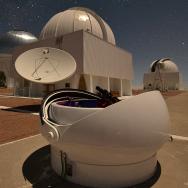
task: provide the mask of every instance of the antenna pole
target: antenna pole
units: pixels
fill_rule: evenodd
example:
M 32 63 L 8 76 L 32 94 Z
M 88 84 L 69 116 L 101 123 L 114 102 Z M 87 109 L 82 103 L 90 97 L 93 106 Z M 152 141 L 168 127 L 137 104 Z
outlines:
M 157 88 L 161 91 L 164 91 L 164 87 L 162 77 L 160 70 L 160 66 L 159 62 L 156 66 L 155 76 L 153 85 L 153 89 L 155 90 L 158 83 L 160 83 L 161 88 Z

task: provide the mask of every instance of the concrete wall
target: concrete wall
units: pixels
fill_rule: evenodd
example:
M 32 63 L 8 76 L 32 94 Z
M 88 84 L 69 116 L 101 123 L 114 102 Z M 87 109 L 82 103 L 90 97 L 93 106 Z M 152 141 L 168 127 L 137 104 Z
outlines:
M 180 89 L 180 77 L 179 72 L 164 73 L 160 73 L 161 80 L 160 80 L 158 75 L 155 75 L 157 74 L 153 72 L 151 73 L 146 73 L 145 72 L 143 81 L 144 83 L 144 88 L 147 89 L 161 89 L 163 88 L 165 90 L 173 90 Z M 148 85 L 152 84 L 151 85 L 151 86 Z M 162 83 L 161 81 L 162 79 Z
M 84 32 L 84 66 L 83 70 L 85 74 L 97 75 L 98 76 L 108 77 L 122 79 L 132 80 L 133 78 L 133 73 L 132 56 L 130 53 L 117 47 L 106 42 L 86 32 Z
M 128 96 L 132 95 L 132 84 L 130 80 L 124 79 L 122 81 L 122 96 Z

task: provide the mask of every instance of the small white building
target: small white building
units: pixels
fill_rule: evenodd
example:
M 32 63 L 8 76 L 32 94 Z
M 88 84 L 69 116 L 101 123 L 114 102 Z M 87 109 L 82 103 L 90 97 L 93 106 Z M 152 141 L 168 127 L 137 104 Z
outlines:
M 51 47 L 61 49 L 67 52 L 73 56 L 77 65 L 77 69 L 74 75 L 70 78 L 53 84 L 51 90 L 64 88 L 68 87 L 77 89 L 81 89 L 94 92 L 97 85 L 108 90 L 119 96 L 130 95 L 132 94 L 132 84 L 133 76 L 132 55 L 128 52 L 116 46 L 114 35 L 109 25 L 100 17 L 92 11 L 86 8 L 76 7 L 77 8 L 72 8 L 54 15 L 43 28 L 40 35 L 39 41 L 16 48 L 13 53 L 12 61 L 15 62 L 16 58 L 24 52 L 30 49 L 41 47 Z M 14 86 L 16 95 L 37 96 L 43 96 L 45 91 L 46 86 L 41 84 L 31 82 L 23 79 L 14 69 L 14 76 L 15 84 Z
M 144 89 L 149 90 L 159 90 L 163 91 L 174 90 L 179 90 L 181 86 L 181 77 L 180 73 L 176 64 L 168 58 L 164 58 L 166 59 L 161 59 L 153 62 L 150 66 L 150 68 L 149 72 L 144 74 L 143 82 L 144 84 Z

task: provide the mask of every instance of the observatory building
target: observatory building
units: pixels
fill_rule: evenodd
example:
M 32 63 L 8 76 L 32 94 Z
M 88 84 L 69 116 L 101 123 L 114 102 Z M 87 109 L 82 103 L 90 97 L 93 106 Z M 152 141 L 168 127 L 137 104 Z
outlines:
M 147 90 L 158 90 L 163 91 L 174 90 L 178 90 L 180 89 L 181 77 L 177 65 L 172 61 L 168 58 L 164 58 L 166 59 L 162 59 L 154 61 L 150 66 L 150 68 L 149 72 L 144 74 L 143 82 L 144 84 L 144 89 Z
M 4 34 L 5 35 L 0 36 L 0 72 L 4 74 L 5 78 L 6 78 L 5 83 L 1 83 L 5 86 L 9 88 L 14 88 L 14 84 L 15 78 L 14 71 L 13 52 L 16 47 L 25 45 L 30 43 L 35 42 L 38 40 L 35 36 L 30 33 L 22 31 L 10 31 Z
M 74 59 L 76 63 L 76 71 L 71 77 L 55 83 L 51 83 L 47 86 L 50 90 L 66 88 L 70 88 L 81 89 L 92 92 L 96 92 L 96 86 L 99 86 L 113 93 L 118 96 L 131 95 L 132 91 L 131 83 L 133 79 L 132 55 L 127 51 L 116 46 L 114 35 L 110 27 L 103 19 L 90 9 L 79 7 L 75 7 L 56 14 L 49 20 L 43 28 L 40 34 L 39 41 L 16 48 L 13 54 L 13 62 L 15 62 L 18 57 L 26 51 L 36 48 L 46 47 L 59 49 L 70 54 Z M 16 80 L 15 90 L 17 95 L 39 96 L 43 96 L 46 85 L 41 83 L 36 83 L 24 80 L 15 70 Z M 25 93 L 24 94 L 20 92 L 20 88 L 24 88 Z
M 116 46 L 114 34 L 107 23 L 93 11 L 85 8 L 76 7 L 57 14 L 50 19 L 42 29 L 39 40 L 34 42 L 17 47 L 13 51 L 11 60 L 14 64 L 12 73 L 14 81 L 15 94 L 19 95 L 40 97 L 45 96 L 41 106 L 40 116 L 41 122 L 41 133 L 48 140 L 51 145 L 51 165 L 53 170 L 59 175 L 69 181 L 77 184 L 89 187 L 101 188 L 105 187 L 112 188 L 120 188 L 135 185 L 144 182 L 154 175 L 158 166 L 156 153 L 169 138 L 169 117 L 167 108 L 163 98 L 159 91 L 146 92 L 146 93 L 131 97 L 127 100 L 121 100 L 116 97 L 119 96 L 132 95 L 131 83 L 133 76 L 132 55 L 128 52 Z M 172 69 L 164 66 L 159 67 L 158 63 L 154 63 L 151 70 L 155 73 L 157 69 L 160 74 L 162 72 L 159 68 L 166 70 Z M 162 61 L 159 65 L 163 65 Z M 157 108 L 150 108 L 153 106 Z

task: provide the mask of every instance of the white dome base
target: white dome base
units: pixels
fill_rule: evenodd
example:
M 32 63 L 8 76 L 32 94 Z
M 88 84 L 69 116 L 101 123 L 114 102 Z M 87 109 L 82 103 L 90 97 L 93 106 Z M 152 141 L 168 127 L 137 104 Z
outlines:
M 71 182 L 85 186 L 99 188 L 118 188 L 135 185 L 143 182 L 152 177 L 155 172 L 157 163 L 156 155 L 153 155 L 153 156 L 146 160 L 131 164 L 123 165 L 104 165 L 90 164 L 86 164 L 75 161 L 69 161 L 68 155 L 67 158 L 67 163 L 71 165 L 72 167 L 72 176 L 66 175 L 66 179 Z M 53 169 L 58 175 L 62 176 L 62 164 L 61 151 L 51 145 L 51 164 Z

